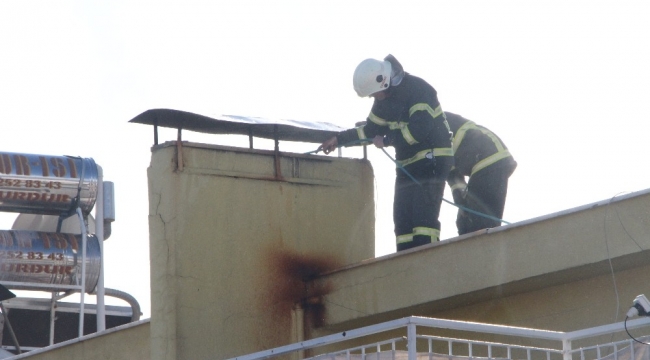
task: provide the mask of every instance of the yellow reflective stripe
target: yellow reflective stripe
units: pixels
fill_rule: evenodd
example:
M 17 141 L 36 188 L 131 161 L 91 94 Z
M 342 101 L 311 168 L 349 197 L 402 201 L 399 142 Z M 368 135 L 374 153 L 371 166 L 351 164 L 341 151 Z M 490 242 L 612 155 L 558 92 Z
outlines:
M 489 137 L 493 142 L 498 152 L 504 151 L 505 149 L 502 144 L 496 136 L 495 134 L 488 130 L 484 128 L 478 127 L 481 132 Z
M 430 114 L 432 118 L 435 118 L 443 114 L 443 112 L 440 105 L 433 109 L 426 103 L 420 103 L 413 105 L 409 110 L 409 117 L 412 116 L 415 112 L 420 111 L 426 111 Z
M 407 143 L 411 145 L 418 143 L 415 139 L 410 132 L 408 128 L 408 122 L 389 122 L 385 123 L 387 124 L 390 130 L 395 130 L 399 129 L 401 131 L 402 135 Z
M 424 235 L 431 236 L 435 235 L 435 233 L 436 229 L 424 227 L 417 227 L 412 230 L 414 230 L 413 235 Z
M 491 139 L 495 146 L 498 152 L 504 151 L 505 149 L 503 145 L 496 136 L 496 135 L 487 129 L 476 125 L 473 121 L 468 121 L 464 124 L 457 130 L 453 139 L 453 149 L 455 154 L 462 141 L 465 135 L 468 130 L 476 130 L 480 131 Z
M 419 103 L 412 106 L 409 110 L 409 117 L 411 117 L 415 112 L 420 111 L 427 111 L 432 118 L 434 119 L 441 115 L 443 116 L 443 123 L 447 130 L 450 134 L 450 139 L 453 138 L 453 134 L 442 109 L 439 104 L 434 110 L 428 104 L 424 103 Z
M 472 169 L 471 176 L 482 169 L 500 160 L 508 157 L 511 156 L 511 155 L 508 150 L 504 150 L 496 153 L 478 162 Z
M 413 234 L 403 234 L 405 235 L 400 235 L 396 237 L 396 241 L 399 245 L 399 243 L 411 242 L 413 239 Z
M 454 153 L 455 153 L 463 139 L 467 131 L 471 129 L 478 129 L 474 122 L 470 121 L 468 121 L 459 128 L 456 132 L 452 142 L 453 143 L 453 147 Z
M 424 227 L 415 227 L 413 230 L 413 236 L 420 235 L 429 236 L 433 239 L 438 240 L 440 236 L 440 230 L 432 228 Z
M 401 129 L 408 125 L 408 122 L 387 122 L 388 127 L 392 130 Z
M 375 115 L 371 112 L 367 119 L 371 120 L 374 123 L 381 126 L 387 126 L 389 122 Z
M 405 234 L 397 236 L 396 239 L 397 244 L 407 243 L 413 241 L 413 237 L 417 235 L 431 236 L 431 241 L 439 241 L 440 237 L 440 230 L 434 228 L 422 227 L 416 227 L 413 229 L 413 233 L 409 234 Z
M 420 151 L 414 156 L 410 158 L 403 160 L 397 160 L 397 163 L 401 165 L 401 166 L 405 166 L 425 158 L 427 154 L 432 152 L 434 156 L 453 156 L 453 152 L 451 148 L 435 148 L 432 150 L 428 149 Z
M 413 145 L 419 143 L 411 133 L 408 127 L 408 122 L 390 122 L 377 116 L 371 112 L 368 118 L 371 122 L 381 126 L 388 126 L 392 130 L 400 129 L 403 137 L 408 144 Z M 412 106 L 409 110 L 409 118 L 414 113 L 418 111 L 427 111 L 433 119 L 443 114 L 443 122 L 449 132 L 450 129 L 440 105 L 435 108 L 437 109 L 432 109 L 427 103 L 419 103 Z
M 366 137 L 364 129 L 365 129 L 365 125 L 361 126 L 356 128 L 357 132 L 357 134 L 360 140 L 366 139 L 368 137 Z
M 412 135 L 409 130 L 407 124 L 401 128 L 402 135 L 408 144 L 411 145 L 417 144 L 418 142 Z
M 437 157 L 438 156 L 454 156 L 454 153 L 452 148 L 434 148 L 433 151 L 433 155 Z
M 432 152 L 432 151 L 428 149 L 419 152 L 414 156 L 408 159 L 403 160 L 399 160 L 397 161 L 401 166 L 405 166 L 417 161 L 418 161 L 426 157 L 427 154 Z

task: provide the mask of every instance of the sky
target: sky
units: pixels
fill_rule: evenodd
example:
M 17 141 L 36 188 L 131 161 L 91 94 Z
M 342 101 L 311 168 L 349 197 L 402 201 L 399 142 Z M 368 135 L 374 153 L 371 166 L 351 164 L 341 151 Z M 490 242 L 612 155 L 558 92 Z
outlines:
M 510 180 L 504 220 L 514 223 L 648 188 L 648 152 L 650 80 L 650 2 L 641 0 L 556 0 L 540 2 L 511 0 L 345 1 L 105 1 L 0 1 L 0 119 L 3 129 L 0 151 L 44 155 L 73 155 L 93 159 L 103 168 L 105 180 L 115 183 L 116 219 L 111 237 L 104 243 L 105 286 L 132 294 L 140 303 L 144 317 L 150 317 L 147 177 L 153 134 L 151 127 L 127 122 L 147 109 L 168 108 L 215 116 L 223 114 L 327 122 L 346 128 L 367 117 L 373 100 L 357 97 L 352 87 L 352 73 L 361 60 L 393 54 L 409 73 L 423 78 L 435 87 L 444 110 L 460 114 L 492 130 L 506 143 L 519 165 Z M 368 148 L 376 179 L 376 256 L 395 252 L 392 218 L 394 164 L 381 150 Z M 183 132 L 183 140 L 248 147 L 248 139 Z M 442 240 L 457 236 L 455 220 L 457 209 L 443 202 L 441 212 Z M 317 144 L 280 144 L 281 151 L 315 151 Z M 17 214 L 0 213 L 0 229 L 9 230 Z M 160 129 L 160 142 L 175 140 L 176 130 Z M 343 149 L 344 156 L 359 156 L 359 150 Z M 256 145 L 273 146 L 256 140 Z

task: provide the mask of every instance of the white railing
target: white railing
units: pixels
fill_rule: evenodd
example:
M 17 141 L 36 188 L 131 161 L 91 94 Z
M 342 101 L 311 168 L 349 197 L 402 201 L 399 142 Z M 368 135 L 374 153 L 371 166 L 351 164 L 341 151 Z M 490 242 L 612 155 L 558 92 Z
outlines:
M 264 359 L 282 355 L 292 355 L 292 359 L 304 358 L 304 354 L 309 350 L 313 359 L 351 360 L 392 359 L 406 359 L 410 360 L 423 359 L 435 360 L 474 359 L 577 360 L 592 360 L 597 359 L 618 360 L 639 359 L 650 360 L 650 347 L 632 339 L 625 335 L 623 340 L 613 341 L 615 335 L 621 338 L 625 330 L 630 330 L 650 325 L 650 318 L 646 317 L 608 325 L 570 332 L 562 332 L 507 326 L 420 317 L 409 317 L 342 332 L 233 358 L 230 360 L 249 360 Z M 577 348 L 571 347 L 574 341 L 585 343 L 605 335 L 612 335 L 611 340 L 607 344 L 599 345 L 593 343 Z M 362 342 L 364 337 L 373 336 L 380 338 L 384 334 L 388 339 L 378 341 L 372 341 L 366 345 L 344 346 L 352 340 Z M 468 335 L 466 339 L 428 335 L 423 333 L 437 333 L 450 330 Z M 406 330 L 405 336 L 395 338 L 395 331 Z M 487 338 L 507 339 L 497 342 L 484 340 Z M 640 351 L 647 352 L 643 357 L 638 355 Z M 622 349 L 628 352 L 623 355 Z M 341 350 L 331 350 L 337 347 Z

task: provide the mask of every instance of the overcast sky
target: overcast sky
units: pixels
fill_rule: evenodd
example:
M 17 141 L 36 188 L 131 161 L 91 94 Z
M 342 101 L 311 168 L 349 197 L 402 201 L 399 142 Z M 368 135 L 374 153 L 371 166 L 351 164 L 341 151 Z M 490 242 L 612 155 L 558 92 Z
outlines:
M 146 171 L 153 139 L 151 127 L 127 122 L 138 114 L 151 108 L 171 108 L 212 116 L 224 114 L 329 122 L 347 128 L 366 118 L 373 101 L 357 97 L 352 87 L 352 71 L 361 60 L 394 54 L 407 71 L 428 81 L 437 89 L 443 109 L 461 114 L 494 131 L 505 141 L 519 165 L 511 180 L 504 220 L 517 222 L 647 188 L 650 80 L 650 1 L 582 1 L 332 1 L 237 1 L 114 1 L 108 2 L 0 1 L 0 118 L 3 128 L 1 151 L 51 155 L 73 155 L 92 158 L 103 168 L 106 180 L 115 182 L 117 218 L 105 247 L 106 286 L 133 294 L 141 304 L 146 317 L 150 316 Z M 392 221 L 394 165 L 380 150 L 368 148 L 375 171 L 377 200 L 377 256 L 395 251 Z M 456 208 L 442 204 L 443 240 L 456 236 Z M 185 131 L 184 140 L 219 144 L 230 140 Z M 10 229 L 16 214 L 0 214 L 0 229 Z M 161 141 L 175 140 L 175 131 L 161 131 Z M 247 139 L 238 139 L 240 146 L 248 146 Z

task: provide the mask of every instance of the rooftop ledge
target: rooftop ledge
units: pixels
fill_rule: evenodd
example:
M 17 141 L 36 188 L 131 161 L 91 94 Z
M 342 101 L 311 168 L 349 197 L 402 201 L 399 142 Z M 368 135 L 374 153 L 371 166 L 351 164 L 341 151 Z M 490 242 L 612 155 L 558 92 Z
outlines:
M 650 264 L 650 199 L 650 189 L 492 229 L 479 231 L 436 243 L 364 261 L 326 274 L 315 281 L 332 283 L 334 290 L 326 296 L 328 326 L 332 329 L 348 327 L 389 317 L 411 316 L 424 308 L 430 311 L 450 309 L 468 304 L 563 284 L 608 274 L 614 269 L 618 271 Z

